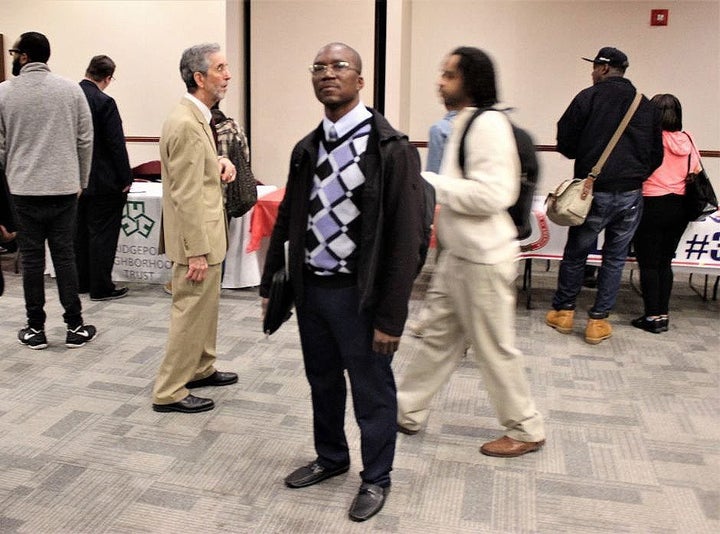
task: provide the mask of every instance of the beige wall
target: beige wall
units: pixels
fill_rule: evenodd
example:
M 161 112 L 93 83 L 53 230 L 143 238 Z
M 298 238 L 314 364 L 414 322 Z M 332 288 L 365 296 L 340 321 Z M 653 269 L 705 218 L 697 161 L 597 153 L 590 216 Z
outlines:
M 315 98 L 308 69 L 320 47 L 330 42 L 342 41 L 356 49 L 362 57 L 365 86 L 360 96 L 366 105 L 373 106 L 374 40 L 374 0 L 255 0 L 251 7 L 251 63 L 252 67 L 251 92 L 251 138 L 253 170 L 257 179 L 269 184 L 284 184 L 287 177 L 290 152 L 297 141 L 317 126 L 322 118 L 322 107 Z
M 435 91 L 438 68 L 444 54 L 459 45 L 477 46 L 487 51 L 496 63 L 501 98 L 515 108 L 514 119 L 533 133 L 537 144 L 555 145 L 555 123 L 576 93 L 591 84 L 591 64 L 581 60 L 580 56 L 593 57 L 601 46 L 615 46 L 628 53 L 630 65 L 626 75 L 638 89 L 649 97 L 657 93 L 673 93 L 682 101 L 685 127 L 694 134 L 701 149 L 720 150 L 720 49 L 720 5 L 719 1 L 592 1 L 412 0 L 412 49 L 409 62 L 412 79 L 408 100 L 412 103 L 409 132 L 412 139 L 426 139 L 427 127 L 444 112 Z M 572 174 L 572 163 L 557 154 L 542 154 L 541 190 L 545 190 Z M 650 27 L 650 8 L 669 8 L 669 26 Z M 720 159 L 706 161 L 720 185 Z
M 590 65 L 578 58 L 595 53 L 602 45 L 615 45 L 628 53 L 631 65 L 626 75 L 649 97 L 658 92 L 674 92 L 683 102 L 685 127 L 695 134 L 701 149 L 720 150 L 720 0 L 683 1 L 423 0 L 389 0 L 387 57 L 386 116 L 414 140 L 427 140 L 427 127 L 444 113 L 434 85 L 443 54 L 464 43 L 486 49 L 496 61 L 502 98 L 517 109 L 514 119 L 533 133 L 538 144 L 554 144 L 555 124 L 572 97 L 590 83 Z M 117 101 L 129 136 L 158 136 L 164 117 L 185 91 L 177 70 L 180 54 L 187 45 L 207 41 L 219 42 L 226 50 L 235 76 L 223 107 L 229 115 L 243 118 L 242 39 L 242 1 L 231 0 L 0 0 L 0 29 L 8 48 L 22 31 L 35 30 L 48 34 L 54 52 L 49 63 L 53 71 L 79 81 L 92 54 L 106 53 L 118 62 L 117 80 L 107 90 Z M 319 122 L 323 111 L 314 97 L 306 68 L 320 45 L 340 39 L 357 48 L 364 60 L 364 103 L 373 105 L 374 0 L 251 0 L 252 47 L 252 134 L 253 166 L 258 178 L 269 184 L 284 184 L 292 145 Z M 557 154 L 542 154 L 544 169 L 540 190 L 545 190 L 570 174 L 571 163 Z M 130 144 L 129 149 L 133 165 L 157 157 L 156 145 Z M 669 27 L 649 26 L 650 8 L 669 8 Z M 720 190 L 720 158 L 706 160 L 711 175 Z
M 54 72 L 74 80 L 81 80 L 91 57 L 97 54 L 108 54 L 117 64 L 116 79 L 106 91 L 116 99 L 123 121 L 126 135 L 158 137 L 164 118 L 185 92 L 178 68 L 181 52 L 190 45 L 210 41 L 225 47 L 226 7 L 224 0 L 101 0 L 0 0 L 0 33 L 4 34 L 6 47 L 10 47 L 24 31 L 40 31 L 49 38 L 52 53 L 48 64 Z M 156 145 L 129 144 L 132 165 L 158 158 Z M 9 76 L 10 65 L 5 66 Z

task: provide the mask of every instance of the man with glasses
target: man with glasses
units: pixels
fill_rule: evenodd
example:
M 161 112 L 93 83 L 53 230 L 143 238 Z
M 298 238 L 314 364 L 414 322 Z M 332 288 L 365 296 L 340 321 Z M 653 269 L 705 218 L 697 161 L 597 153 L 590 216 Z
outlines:
M 116 287 L 112 281 L 112 272 L 125 203 L 133 180 L 121 120 L 115 100 L 104 92 L 112 80 L 116 67 L 114 61 L 106 55 L 99 55 L 92 58 L 80 85 L 88 101 L 93 119 L 94 139 L 92 164 L 88 186 L 83 191 L 79 199 L 76 243 L 76 260 L 81 293 L 89 292 L 91 300 L 102 301 L 125 297 L 129 291 L 127 287 Z
M 349 471 L 350 457 L 344 427 L 346 404 L 345 369 L 349 377 L 356 419 L 359 426 L 363 466 L 361 487 L 349 510 L 350 519 L 363 522 L 381 510 L 390 487 L 396 437 L 396 390 L 391 366 L 392 356 L 397 350 L 408 311 L 408 302 L 418 265 L 423 231 L 424 200 L 419 155 L 405 135 L 393 129 L 383 116 L 362 104 L 359 94 L 364 85 L 361 58 L 356 51 L 343 43 L 331 43 L 320 49 L 310 69 L 315 96 L 324 106 L 325 116 L 319 126 L 296 145 L 292 153 L 287 186 L 270 243 L 260 289 L 265 312 L 273 274 L 285 266 L 284 242 L 289 241 L 289 273 L 293 288 L 305 368 L 312 395 L 316 459 L 287 476 L 284 483 L 291 488 L 303 488 Z
M 63 319 L 67 325 L 66 346 L 70 348 L 81 347 L 96 337 L 95 326 L 83 324 L 73 242 L 79 190 L 87 186 L 93 147 L 93 129 L 91 115 L 85 96 L 77 83 L 51 73 L 47 63 L 50 56 L 50 44 L 44 35 L 34 31 L 22 34 L 10 51 L 14 78 L 0 84 L 0 167 L 4 167 L 17 216 L 18 243 L 22 259 L 24 292 L 27 315 L 27 326 L 18 332 L 19 343 L 33 349 L 45 349 L 48 343 L 44 328 L 46 319 L 44 282 L 45 260 L 45 244 L 47 240 L 54 266 L 60 302 L 64 309 Z
M 153 393 L 153 409 L 158 412 L 196 413 L 214 409 L 213 399 L 194 396 L 188 391 L 195 388 L 230 385 L 238 381 L 238 374 L 217 371 L 214 366 L 216 358 L 216 345 L 222 263 L 227 249 L 227 220 L 224 212 L 221 182 L 232 182 L 235 178 L 235 166 L 225 157 L 218 158 L 211 125 L 211 108 L 224 97 L 231 77 L 227 62 L 218 45 L 213 43 L 193 46 L 183 52 L 180 63 L 180 73 L 188 91 L 164 123 L 160 141 L 161 168 L 163 187 L 163 232 L 160 245 L 172 263 L 172 306 L 165 357 L 158 370 Z

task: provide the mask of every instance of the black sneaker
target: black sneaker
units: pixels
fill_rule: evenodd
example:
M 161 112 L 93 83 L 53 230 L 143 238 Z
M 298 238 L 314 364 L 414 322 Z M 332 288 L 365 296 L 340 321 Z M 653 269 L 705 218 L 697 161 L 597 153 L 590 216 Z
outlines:
M 20 343 L 27 346 L 32 349 L 45 349 L 48 345 L 46 336 L 44 330 L 40 329 L 40 331 L 29 326 L 18 331 L 18 339 Z
M 66 339 L 66 346 L 70 348 L 76 348 L 84 346 L 86 343 L 91 341 L 96 338 L 96 328 L 91 325 L 81 325 L 73 329 L 68 328 Z

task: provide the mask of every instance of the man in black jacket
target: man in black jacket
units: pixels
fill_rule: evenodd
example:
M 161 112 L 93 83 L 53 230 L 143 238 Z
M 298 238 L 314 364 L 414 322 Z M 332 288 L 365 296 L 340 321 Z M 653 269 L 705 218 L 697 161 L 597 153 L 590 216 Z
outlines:
M 99 55 L 92 58 L 80 85 L 86 96 L 92 114 L 94 130 L 94 145 L 91 170 L 88 186 L 81 194 L 78 206 L 78 219 L 76 239 L 76 259 L 80 292 L 89 292 L 91 300 L 99 301 L 123 298 L 129 290 L 125 287 L 116 287 L 112 281 L 112 272 L 124 207 L 132 181 L 132 177 L 121 119 L 114 99 L 103 92 L 113 79 L 116 66 L 112 59 L 104 55 Z
M 582 286 L 587 257 L 600 232 L 604 230 L 604 242 L 602 246 L 602 264 L 599 270 L 595 303 L 589 311 L 589 318 L 585 332 L 585 341 L 591 344 L 599 343 L 612 336 L 612 328 L 607 318 L 615 303 L 629 246 L 639 223 L 642 212 L 642 184 L 662 162 L 663 152 L 660 111 L 643 96 L 639 106 L 594 183 L 594 197 L 590 212 L 582 225 L 569 228 L 568 237 L 559 271 L 557 289 L 552 302 L 552 309 L 546 315 L 546 324 L 562 333 L 569 334 L 572 330 L 576 300 Z M 593 59 L 582 58 L 593 63 L 592 77 L 593 85 L 577 94 L 557 124 L 557 149 L 565 156 L 575 160 L 574 177 L 585 178 L 597 162 L 635 97 L 636 89 L 623 75 L 629 64 L 627 56 L 617 48 L 603 47 Z
M 408 311 L 408 302 L 419 263 L 424 201 L 419 155 L 405 135 L 393 129 L 384 117 L 361 103 L 359 93 L 364 84 L 359 53 L 343 43 L 331 43 L 320 49 L 310 69 L 316 98 L 324 105 L 325 117 L 319 126 L 296 145 L 292 153 L 287 187 L 270 243 L 260 289 L 265 311 L 273 273 L 284 266 L 284 243 L 289 240 L 289 270 L 294 296 L 306 373 L 311 387 L 316 459 L 287 476 L 284 483 L 291 488 L 303 488 L 348 471 L 350 460 L 344 427 L 346 399 L 345 369 L 349 376 L 356 419 L 360 429 L 363 466 L 362 483 L 348 514 L 353 521 L 364 521 L 381 510 L 390 487 L 390 474 L 395 452 L 397 401 L 391 359 L 398 346 Z

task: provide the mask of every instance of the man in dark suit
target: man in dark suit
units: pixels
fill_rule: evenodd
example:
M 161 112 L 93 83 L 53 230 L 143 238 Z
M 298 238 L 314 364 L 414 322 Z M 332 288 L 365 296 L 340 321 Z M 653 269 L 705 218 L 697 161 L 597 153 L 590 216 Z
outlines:
M 218 157 L 210 123 L 212 106 L 224 97 L 231 77 L 226 59 L 217 44 L 201 44 L 186 49 L 181 58 L 180 73 L 188 91 L 163 124 L 160 144 L 161 168 L 163 187 L 163 233 L 160 244 L 173 264 L 172 277 L 172 306 L 165 357 L 159 368 L 153 392 L 153 410 L 160 412 L 196 413 L 213 409 L 214 400 L 191 395 L 189 389 L 210 386 L 224 386 L 238 382 L 238 374 L 217 371 L 214 366 L 216 358 L 216 344 L 222 263 L 227 249 L 227 221 L 224 208 L 221 183 L 235 180 L 235 167 L 226 157 Z
M 123 210 L 132 181 L 132 177 L 121 119 L 114 99 L 103 92 L 112 81 L 116 66 L 112 59 L 105 55 L 99 55 L 92 58 L 80 85 L 87 99 L 92 115 L 94 130 L 94 145 L 89 183 L 79 198 L 77 228 L 75 243 L 80 293 L 89 292 L 91 300 L 100 301 L 122 298 L 127 295 L 128 288 L 115 286 L 112 281 L 112 270 L 120 231 Z

